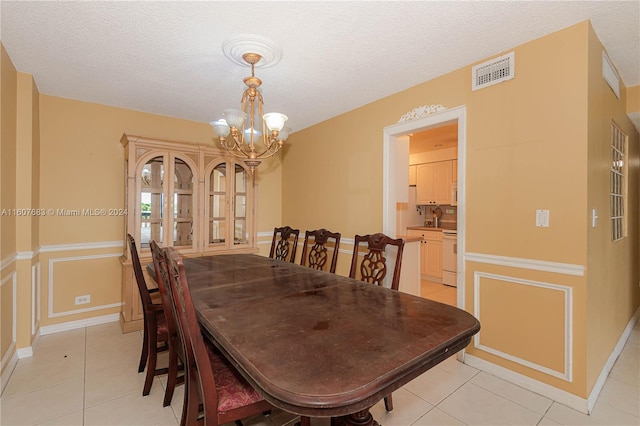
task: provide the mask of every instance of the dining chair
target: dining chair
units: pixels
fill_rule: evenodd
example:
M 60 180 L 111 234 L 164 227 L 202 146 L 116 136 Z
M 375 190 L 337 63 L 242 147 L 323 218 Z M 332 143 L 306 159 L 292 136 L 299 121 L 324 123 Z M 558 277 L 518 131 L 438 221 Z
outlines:
M 131 253 L 131 257 L 134 273 L 142 303 L 144 328 L 143 335 L 143 346 L 138 371 L 139 373 L 143 372 L 146 366 L 147 371 L 145 381 L 143 388 L 143 397 L 149 394 L 155 376 L 168 373 L 168 368 L 156 368 L 158 353 L 169 349 L 169 334 L 162 304 L 153 302 L 150 294 L 159 291 L 158 289 L 148 289 L 143 273 L 134 238 L 129 234 L 127 234 L 128 245 Z
M 177 326 L 169 294 L 169 278 L 167 269 L 165 265 L 165 258 L 163 250 L 153 239 L 150 243 L 150 247 L 152 255 L 156 282 L 157 282 L 167 326 L 169 339 L 168 338 L 169 355 L 167 381 L 163 403 L 163 407 L 170 406 L 176 385 L 184 383 L 184 375 L 178 376 L 179 371 L 184 371 L 185 358 L 184 354 L 178 333 Z
M 305 231 L 305 235 L 301 260 L 301 265 L 320 270 L 326 270 L 328 264 L 328 272 L 335 273 L 337 263 L 341 234 L 332 232 L 323 228 L 317 230 L 309 231 Z M 329 251 L 332 251 L 331 262 L 327 263 L 329 256 Z
M 391 281 L 390 288 L 397 291 L 399 286 L 404 240 L 400 238 L 398 239 L 393 239 L 382 233 L 363 235 L 356 235 L 354 239 L 354 248 L 350 270 L 349 277 L 377 285 L 383 286 L 385 278 L 389 272 L 390 266 L 388 261 L 391 254 L 388 251 L 388 246 L 396 246 L 395 261 L 393 267 L 393 275 Z M 385 407 L 386 411 L 393 411 L 393 405 L 392 394 L 388 394 L 384 399 Z
M 181 426 L 200 424 L 215 426 L 231 422 L 235 422 L 247 417 L 267 412 L 273 409 L 272 405 L 262 398 L 258 393 L 209 341 L 204 340 L 193 304 L 182 260 L 178 253 L 169 246 L 165 251 L 165 261 L 169 277 L 171 298 L 179 329 L 186 360 L 186 376 L 185 399 Z M 202 414 L 199 410 L 202 405 Z
M 288 226 L 276 227 L 274 230 L 269 257 L 275 259 L 294 263 L 296 253 L 299 234 L 299 229 L 294 229 Z

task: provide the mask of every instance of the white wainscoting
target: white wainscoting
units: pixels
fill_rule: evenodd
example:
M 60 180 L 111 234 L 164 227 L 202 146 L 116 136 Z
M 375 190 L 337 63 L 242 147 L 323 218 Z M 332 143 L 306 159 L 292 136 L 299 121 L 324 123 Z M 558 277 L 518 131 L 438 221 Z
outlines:
M 10 345 L 0 361 L 0 371 L 2 371 L 1 383 L 0 385 L 3 391 L 17 363 L 18 355 L 16 350 L 17 318 L 17 272 L 12 272 L 0 281 L 0 289 L 11 282 L 12 290 L 12 336 Z
M 562 293 L 564 298 L 564 354 L 563 371 L 557 371 L 495 348 L 483 344 L 482 340 L 482 330 L 474 336 L 474 346 L 479 349 L 497 356 L 541 372 L 570 382 L 572 381 L 572 351 L 573 345 L 572 324 L 573 312 L 572 308 L 573 304 L 573 293 L 571 287 L 555 284 L 536 281 L 502 275 L 479 272 L 474 272 L 474 312 L 477 319 L 482 323 L 480 315 L 481 309 L 481 290 L 482 278 L 486 278 L 496 280 L 515 285 L 523 285 L 554 290 Z
M 83 260 L 109 258 L 122 256 L 122 253 L 110 253 L 106 254 L 102 254 L 54 258 L 49 259 L 48 284 L 48 318 L 54 318 L 100 310 L 122 306 L 122 302 L 115 303 L 65 311 L 59 312 L 54 312 L 54 295 L 55 291 L 54 284 L 54 267 L 56 263 L 62 262 Z

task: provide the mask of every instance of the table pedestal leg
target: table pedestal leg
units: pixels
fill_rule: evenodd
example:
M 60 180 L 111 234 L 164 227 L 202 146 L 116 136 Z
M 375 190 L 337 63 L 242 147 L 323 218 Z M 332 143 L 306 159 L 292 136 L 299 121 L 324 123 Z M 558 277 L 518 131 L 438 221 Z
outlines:
M 342 417 L 336 418 L 335 426 L 380 426 L 375 420 L 371 414 L 368 409 L 367 409 Z

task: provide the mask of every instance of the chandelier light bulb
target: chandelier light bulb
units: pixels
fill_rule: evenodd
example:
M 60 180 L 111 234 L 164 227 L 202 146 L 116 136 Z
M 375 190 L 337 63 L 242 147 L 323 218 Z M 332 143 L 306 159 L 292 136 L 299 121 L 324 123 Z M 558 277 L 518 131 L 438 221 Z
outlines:
M 286 115 L 279 113 L 268 113 L 263 115 L 263 118 L 265 122 L 267 127 L 270 131 L 274 131 L 274 130 L 279 132 L 283 128 L 285 123 L 288 118 Z
M 218 119 L 220 120 L 213 121 L 209 124 L 212 126 L 215 136 L 219 138 L 224 138 L 229 135 L 230 131 L 230 128 L 225 119 Z
M 230 127 L 238 129 L 242 128 L 243 124 L 247 117 L 246 113 L 240 110 L 234 109 L 226 109 L 223 111 L 223 115 L 227 123 Z

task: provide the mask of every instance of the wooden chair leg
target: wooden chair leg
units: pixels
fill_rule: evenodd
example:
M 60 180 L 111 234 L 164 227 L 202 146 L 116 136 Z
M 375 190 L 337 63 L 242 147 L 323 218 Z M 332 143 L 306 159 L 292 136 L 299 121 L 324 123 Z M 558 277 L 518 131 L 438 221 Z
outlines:
M 393 410 L 393 404 L 392 395 L 390 394 L 384 398 L 384 402 L 386 411 L 389 412 Z
M 172 345 L 169 349 L 169 363 L 167 380 L 167 384 L 163 403 L 163 407 L 170 406 L 175 387 L 177 383 L 178 361 L 178 357 Z
M 145 323 L 143 334 L 143 344 L 141 356 L 138 371 L 139 373 L 143 372 L 147 363 L 148 355 L 148 337 L 147 324 Z
M 143 396 L 147 396 L 150 392 L 151 386 L 152 388 L 153 379 L 156 374 L 157 354 L 157 333 L 149 333 L 148 346 L 149 355 L 147 365 L 147 369 L 145 381 L 143 389 Z

